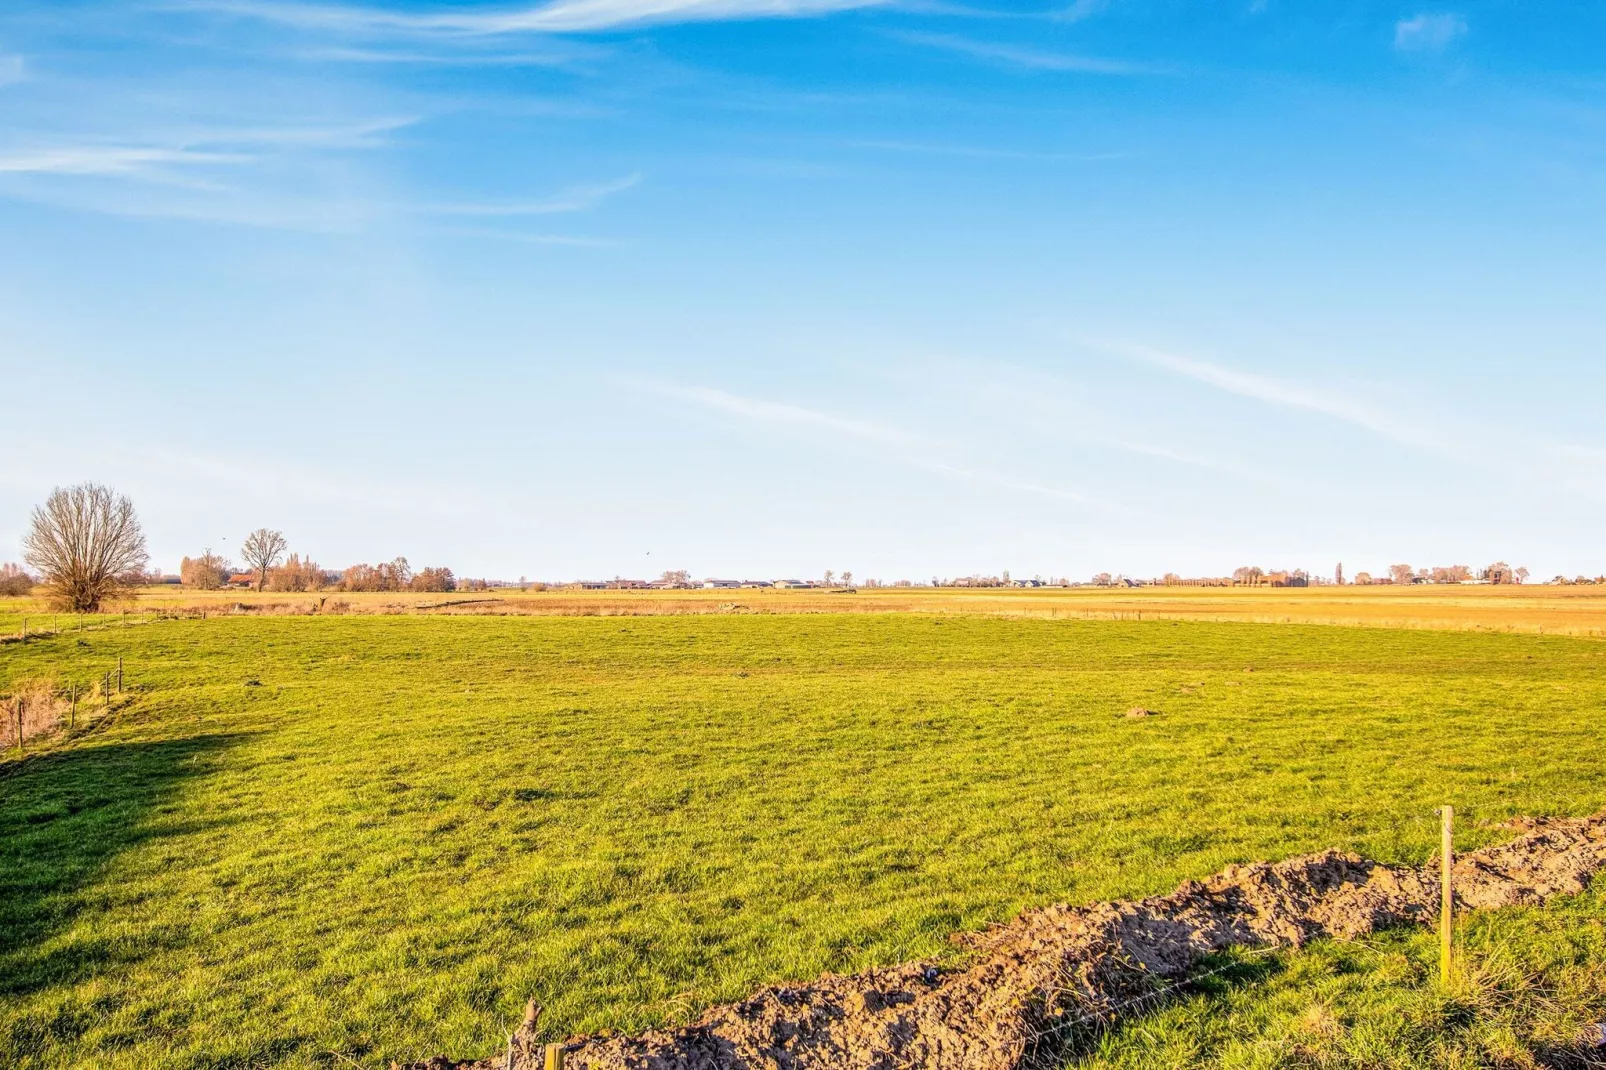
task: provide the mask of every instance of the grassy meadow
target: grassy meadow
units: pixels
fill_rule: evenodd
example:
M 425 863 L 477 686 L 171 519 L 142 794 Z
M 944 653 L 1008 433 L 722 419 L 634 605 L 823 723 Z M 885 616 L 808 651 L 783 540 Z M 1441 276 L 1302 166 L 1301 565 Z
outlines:
M 1458 804 L 1463 848 L 1505 835 L 1493 826 L 1512 814 L 1584 814 L 1606 804 L 1599 717 L 1606 708 L 1606 642 L 1546 634 L 1165 619 L 865 611 L 847 613 L 232 615 L 121 626 L 119 620 L 0 647 L 0 691 L 37 677 L 86 684 L 124 657 L 129 689 L 113 710 L 28 758 L 0 760 L 0 1066 L 370 1066 L 435 1052 L 488 1055 L 533 996 L 554 1033 L 677 1022 L 761 983 L 951 952 L 947 937 L 1045 902 L 1148 894 L 1237 862 L 1339 846 L 1393 861 L 1424 860 L 1436 846 L 1435 805 Z M 1270 1002 L 1230 1009 L 1275 1031 L 1294 968 L 1211 999 Z M 1187 1002 L 1148 1055 L 1132 1035 L 1110 1065 L 1168 1065 L 1166 1053 L 1221 1041 L 1187 1033 Z M 1140 704 L 1159 716 L 1122 717 Z

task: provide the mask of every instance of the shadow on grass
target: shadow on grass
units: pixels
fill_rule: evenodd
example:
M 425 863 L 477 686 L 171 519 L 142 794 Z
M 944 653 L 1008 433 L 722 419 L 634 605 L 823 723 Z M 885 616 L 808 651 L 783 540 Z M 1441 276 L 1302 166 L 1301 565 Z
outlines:
M 1205 954 L 1196 961 L 1187 978 L 1122 1005 L 1118 1019 L 1109 1023 L 1084 1023 L 1073 1026 L 1058 1037 L 1058 1046 L 1051 1052 L 1046 1050 L 1039 1055 L 1039 1064 L 1074 1068 L 1092 1055 L 1104 1040 L 1130 1030 L 1143 1030 L 1147 1018 L 1179 1000 L 1200 996 L 1213 1000 L 1220 999 L 1235 990 L 1264 984 L 1285 970 L 1287 966 L 1283 953 L 1251 949 Z
M 13 765 L 0 776 L 0 999 L 24 995 L 49 986 L 72 983 L 116 963 L 134 961 L 183 939 L 182 933 L 147 932 L 110 940 L 89 940 L 45 951 L 41 948 L 85 909 L 93 909 L 99 874 L 121 853 L 156 840 L 195 831 L 195 822 L 153 822 L 152 813 L 172 799 L 183 782 L 207 774 L 223 751 L 242 738 L 243 734 L 210 734 L 177 740 L 85 746 L 43 755 Z

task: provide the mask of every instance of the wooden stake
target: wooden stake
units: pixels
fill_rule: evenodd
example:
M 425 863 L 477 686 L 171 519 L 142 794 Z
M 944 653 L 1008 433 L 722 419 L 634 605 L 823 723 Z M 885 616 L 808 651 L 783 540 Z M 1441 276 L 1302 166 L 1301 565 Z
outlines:
M 565 1048 L 560 1044 L 548 1044 L 545 1048 L 544 1070 L 564 1070 L 565 1064 Z
M 117 662 L 117 693 L 120 694 L 123 692 L 123 657 L 119 656 Z
M 71 704 L 69 726 L 70 729 L 75 728 L 77 701 L 76 683 L 75 682 L 70 685 L 70 700 Z
M 1453 806 L 1446 805 L 1442 809 L 1440 944 L 1441 970 L 1441 981 L 1448 986 L 1451 980 L 1452 958 L 1453 892 L 1452 887 L 1453 847 Z
M 16 721 L 19 752 L 25 756 L 24 727 L 24 700 L 22 696 L 18 696 L 15 701 Z

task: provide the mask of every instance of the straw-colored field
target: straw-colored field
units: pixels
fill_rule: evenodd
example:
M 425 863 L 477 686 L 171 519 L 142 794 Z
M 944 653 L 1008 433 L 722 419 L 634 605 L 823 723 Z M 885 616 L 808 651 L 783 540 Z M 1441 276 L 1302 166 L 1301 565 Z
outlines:
M 433 614 L 628 615 L 719 613 L 910 612 L 1085 619 L 1178 619 L 1496 631 L 1606 637 L 1606 585 L 1426 586 L 1319 587 L 1303 589 L 1182 587 L 1033 589 L 863 588 L 856 591 L 755 589 L 666 591 L 552 589 L 544 591 L 502 590 L 429 595 L 322 592 L 310 594 L 240 591 L 198 592 L 169 587 L 147 588 L 128 608 L 132 614 L 185 607 L 227 612 L 238 606 L 269 612 L 307 612 L 317 607 L 363 613 L 422 612 Z M 24 613 L 34 614 L 34 628 L 49 627 L 51 620 L 39 600 L 0 600 L 0 633 L 16 630 Z

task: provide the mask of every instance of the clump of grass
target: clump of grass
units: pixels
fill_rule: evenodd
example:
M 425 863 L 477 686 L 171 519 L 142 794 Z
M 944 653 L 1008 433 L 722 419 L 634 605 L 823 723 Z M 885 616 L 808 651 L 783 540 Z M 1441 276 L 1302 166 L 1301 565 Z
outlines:
M 53 678 L 30 678 L 9 683 L 0 706 L 0 749 L 15 748 L 21 753 L 20 743 L 37 747 L 67 723 L 72 704 Z

